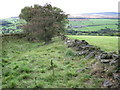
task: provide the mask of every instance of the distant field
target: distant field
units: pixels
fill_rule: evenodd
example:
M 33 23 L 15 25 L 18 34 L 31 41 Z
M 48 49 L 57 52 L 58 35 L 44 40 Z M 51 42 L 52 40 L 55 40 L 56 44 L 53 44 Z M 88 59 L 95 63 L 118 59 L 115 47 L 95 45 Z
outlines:
M 89 44 L 94 45 L 101 48 L 102 50 L 110 52 L 113 51 L 117 52 L 118 50 L 118 37 L 114 36 L 115 37 L 111 36 L 81 36 L 71 35 L 67 35 L 69 38 L 82 40 L 86 40 Z
M 99 26 L 93 26 L 89 27 L 77 28 L 76 30 L 76 28 L 73 30 L 80 31 L 97 31 L 103 29 L 107 28 L 105 27 L 110 28 L 116 30 L 117 30 L 117 27 L 119 26 L 115 25 L 103 25 Z
M 3 34 L 6 33 L 4 34 L 9 33 L 18 33 L 23 31 L 21 27 L 22 27 L 22 25 L 26 23 L 24 20 L 17 18 L 8 18 L 4 19 L 0 19 L 0 34 L 3 33 Z
M 69 20 L 69 24 L 68 25 L 73 27 L 72 29 L 76 30 L 77 31 L 97 31 L 101 29 L 110 28 L 111 29 L 118 30 L 118 26 L 117 23 L 118 25 L 118 20 L 116 19 L 89 19 L 81 20 L 83 19 L 79 20 L 81 19 L 75 20 L 71 20 L 73 19 Z M 76 26 L 81 26 L 82 25 L 101 25 L 99 26 L 91 26 L 78 28 L 74 28 L 75 25 Z

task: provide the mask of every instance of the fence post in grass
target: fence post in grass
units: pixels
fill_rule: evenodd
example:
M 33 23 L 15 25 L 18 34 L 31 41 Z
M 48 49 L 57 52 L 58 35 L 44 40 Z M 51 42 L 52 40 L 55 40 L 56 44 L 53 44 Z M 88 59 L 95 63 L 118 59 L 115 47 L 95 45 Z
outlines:
M 54 64 L 52 59 L 51 62 L 51 69 L 52 67 L 53 77 L 54 75 Z

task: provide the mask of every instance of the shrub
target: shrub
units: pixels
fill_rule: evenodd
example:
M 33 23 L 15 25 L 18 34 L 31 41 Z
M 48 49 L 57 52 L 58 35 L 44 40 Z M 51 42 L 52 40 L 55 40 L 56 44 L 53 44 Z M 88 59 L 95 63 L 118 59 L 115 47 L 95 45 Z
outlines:
M 34 5 L 34 7 L 30 6 L 32 7 L 26 7 L 21 10 L 21 15 L 20 13 L 19 17 L 26 20 L 27 22 L 28 23 L 24 26 L 24 30 L 29 40 L 36 40 L 36 39 L 45 41 L 46 43 L 52 40 L 50 39 L 56 35 L 60 35 L 60 33 L 64 32 L 65 28 L 65 26 L 68 20 L 67 21 L 67 16 L 69 15 L 65 15 L 63 11 L 59 8 L 55 7 L 53 7 L 49 4 L 44 5 L 46 6 Z

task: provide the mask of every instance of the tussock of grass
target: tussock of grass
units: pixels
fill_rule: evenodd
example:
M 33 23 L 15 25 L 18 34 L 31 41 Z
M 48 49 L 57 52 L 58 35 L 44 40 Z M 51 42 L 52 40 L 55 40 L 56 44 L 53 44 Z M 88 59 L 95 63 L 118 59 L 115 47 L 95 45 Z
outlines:
M 37 43 L 32 43 L 27 41 L 23 39 L 14 39 L 8 38 L 8 40 L 9 42 L 4 41 L 3 44 L 3 64 L 2 62 L 3 68 L 3 78 L 2 85 L 3 83 L 3 88 L 41 88 L 45 87 L 48 88 L 52 88 L 71 87 L 75 87 L 73 88 L 80 87 L 87 87 L 85 88 L 94 87 L 100 87 L 102 80 L 99 83 L 99 78 L 94 79 L 94 77 L 90 75 L 90 71 L 92 70 L 86 70 L 82 72 L 75 72 L 79 69 L 82 69 L 86 67 L 91 67 L 91 64 L 88 62 L 92 62 L 96 61 L 92 59 L 88 60 L 75 56 L 74 55 L 74 51 L 71 49 L 67 48 L 63 41 L 61 41 L 59 37 L 53 39 L 54 42 L 50 44 L 46 45 L 42 45 L 44 44 L 39 42 Z M 53 61 L 54 67 L 54 77 L 51 67 L 51 60 Z M 90 83 L 86 83 L 87 81 L 91 81 L 91 83 L 90 85 L 86 85 Z

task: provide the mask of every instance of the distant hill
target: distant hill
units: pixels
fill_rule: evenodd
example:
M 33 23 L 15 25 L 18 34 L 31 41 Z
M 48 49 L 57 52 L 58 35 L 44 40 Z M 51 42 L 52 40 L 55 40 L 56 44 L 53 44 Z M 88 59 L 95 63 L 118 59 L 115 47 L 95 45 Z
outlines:
M 15 16 L 17 17 L 9 17 L 12 18 L 19 19 L 19 17 Z
M 70 17 L 75 18 L 73 17 L 78 18 L 118 18 L 119 13 L 117 12 L 99 12 L 95 13 L 86 13 L 73 15 L 68 16 Z
M 116 12 L 99 12 L 97 13 L 84 13 L 81 15 L 92 15 L 96 14 L 101 15 L 118 15 L 120 13 Z

